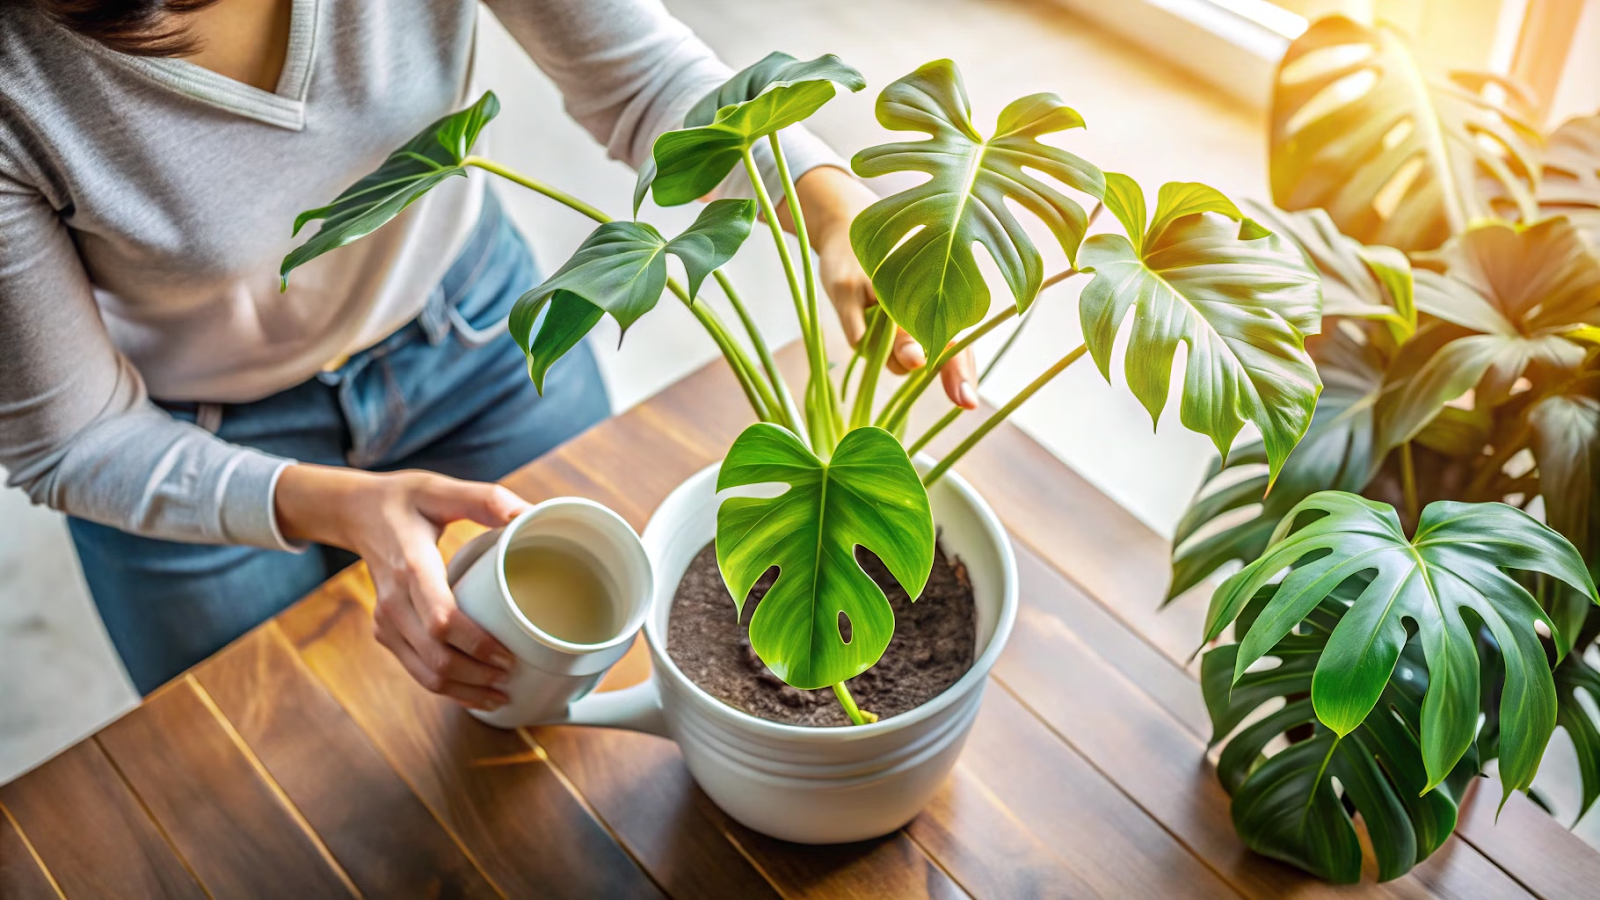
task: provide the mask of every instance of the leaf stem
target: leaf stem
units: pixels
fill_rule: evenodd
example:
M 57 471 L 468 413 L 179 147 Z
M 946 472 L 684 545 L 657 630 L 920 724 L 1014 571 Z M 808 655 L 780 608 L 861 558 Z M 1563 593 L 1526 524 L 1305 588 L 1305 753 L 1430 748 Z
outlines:
M 870 724 L 878 721 L 879 717 L 874 713 L 859 709 L 854 699 L 844 682 L 841 681 L 832 685 L 835 695 L 854 725 Z
M 1403 495 L 1408 517 L 1413 523 L 1417 522 L 1420 515 L 1418 493 L 1411 441 L 1406 441 L 1400 445 L 1400 464 Z
M 867 349 L 868 340 L 884 314 L 881 305 L 873 305 L 866 310 L 865 317 L 865 332 L 861 341 L 857 343 L 847 364 L 841 380 L 841 397 L 848 393 L 848 387 L 855 369 L 860 362 Z
M 895 324 L 885 313 L 877 317 L 872 328 L 862 341 L 864 365 L 861 381 L 858 387 L 850 420 L 850 430 L 870 424 L 878 381 L 892 349 L 896 330 Z
M 485 158 L 474 156 L 469 156 L 462 161 L 462 165 L 476 167 L 492 173 L 552 199 L 602 224 L 613 221 L 611 217 L 596 208 L 573 196 L 552 186 L 528 177 Z
M 877 424 L 893 432 L 903 426 L 916 401 L 946 363 L 982 337 L 1017 314 L 1016 306 L 1008 304 L 1004 310 L 982 323 L 951 344 L 936 358 L 910 374 L 891 397 L 878 417 Z
M 818 383 L 819 401 L 823 401 L 833 433 L 829 449 L 843 436 L 845 426 L 835 388 L 829 373 L 819 310 L 817 281 L 811 246 L 801 203 L 777 132 L 772 132 L 767 137 L 773 155 L 795 231 L 798 244 L 810 326 L 808 338 L 814 342 L 816 356 L 821 362 L 821 369 L 813 372 Z
M 779 371 L 764 339 L 731 281 L 720 268 L 712 273 L 739 319 L 756 352 L 772 391 L 776 395 L 778 406 L 773 410 L 783 417 L 777 421 L 787 426 L 803 440 L 808 441 L 804 423 L 786 383 Z
M 755 413 L 761 421 L 768 422 L 774 421 L 774 410 L 779 408 L 778 402 L 771 393 L 770 389 L 754 370 L 754 366 L 738 343 L 732 339 L 720 318 L 707 304 L 694 302 L 683 287 L 675 279 L 669 278 L 666 285 L 684 304 L 708 332 L 729 363 Z
M 743 161 L 762 215 L 768 224 L 789 286 L 807 353 L 810 372 L 807 388 L 810 398 L 805 406 L 808 418 L 814 415 L 820 396 L 817 392 L 819 380 L 827 380 L 826 360 L 820 353 L 819 343 L 811 338 L 814 325 L 810 320 L 800 282 L 770 195 L 768 193 L 749 146 L 743 148 Z M 833 432 L 833 423 L 831 415 L 823 414 L 820 421 L 808 421 L 812 449 L 821 457 L 830 453 L 837 439 Z M 808 254 L 810 248 L 802 248 Z
M 1080 344 L 1039 376 L 981 424 L 973 433 L 964 439 L 923 477 L 924 487 L 933 485 L 950 467 L 1034 394 L 1086 353 L 1086 344 Z

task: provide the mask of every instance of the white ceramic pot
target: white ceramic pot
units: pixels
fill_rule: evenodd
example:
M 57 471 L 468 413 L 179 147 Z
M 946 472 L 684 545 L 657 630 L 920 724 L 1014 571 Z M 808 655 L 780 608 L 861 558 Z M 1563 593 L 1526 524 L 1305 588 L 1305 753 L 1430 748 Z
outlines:
M 1016 561 L 1002 524 L 984 500 L 962 479 L 948 472 L 929 492 L 942 547 L 965 565 L 975 593 L 978 651 L 972 668 L 948 690 L 915 710 L 865 726 L 818 728 L 780 724 L 749 715 L 719 701 L 690 681 L 667 656 L 667 624 L 676 589 L 690 562 L 715 535 L 717 465 L 690 477 L 660 505 L 642 536 L 654 569 L 654 601 L 644 626 L 654 669 L 649 681 L 621 691 L 593 694 L 571 705 L 562 722 L 633 729 L 665 736 L 677 742 L 692 776 L 718 806 L 741 823 L 761 833 L 789 841 L 818 844 L 860 841 L 890 833 L 910 821 L 936 792 L 955 763 L 980 706 L 988 674 L 1006 643 L 1017 613 Z

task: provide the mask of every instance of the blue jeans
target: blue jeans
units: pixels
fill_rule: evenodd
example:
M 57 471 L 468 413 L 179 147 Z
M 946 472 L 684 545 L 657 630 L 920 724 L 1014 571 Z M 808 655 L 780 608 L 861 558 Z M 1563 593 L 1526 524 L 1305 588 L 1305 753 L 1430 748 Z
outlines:
M 467 245 L 414 321 L 336 369 L 256 402 L 237 404 L 162 404 L 175 417 L 202 425 L 224 440 L 304 462 L 381 471 L 422 468 L 465 479 L 495 481 L 610 415 L 610 404 L 591 350 L 582 343 L 551 369 L 541 398 L 528 378 L 524 356 L 506 331 L 506 319 L 516 298 L 540 279 L 526 244 L 490 194 L 483 215 Z M 318 546 L 299 554 L 250 547 L 195 545 L 141 537 L 77 518 L 68 522 L 91 591 L 114 644 L 140 693 L 147 693 L 286 607 L 355 559 L 346 552 Z

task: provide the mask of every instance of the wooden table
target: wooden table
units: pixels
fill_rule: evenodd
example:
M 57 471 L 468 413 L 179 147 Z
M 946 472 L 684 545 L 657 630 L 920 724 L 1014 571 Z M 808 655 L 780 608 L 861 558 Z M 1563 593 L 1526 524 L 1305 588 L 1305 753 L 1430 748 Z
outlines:
M 960 467 L 1003 515 L 1018 546 L 1023 606 L 959 766 L 933 804 L 904 830 L 876 842 L 828 848 L 789 845 L 754 834 L 729 820 L 694 787 L 672 743 L 638 734 L 560 727 L 498 732 L 417 687 L 370 637 L 371 584 L 354 568 L 148 698 L 140 708 L 0 791 L 0 898 L 47 897 L 601 897 L 1249 897 L 1318 896 L 1342 892 L 1244 850 L 1230 825 L 1229 804 L 1205 756 L 1209 728 L 1190 656 L 1204 605 L 1193 601 L 1156 612 L 1167 577 L 1165 542 L 1018 430 L 1001 428 Z M 514 474 L 507 483 L 529 499 L 578 494 L 609 504 L 641 530 L 658 502 L 685 477 L 717 458 L 747 420 L 732 380 L 718 363 Z M 1358 893 L 1397 897 L 1592 897 L 1600 893 L 1600 856 L 1519 795 L 1494 822 L 1495 784 L 1479 783 L 1456 837 L 1406 878 L 1377 886 L 1370 871 Z M 614 688 L 645 678 L 648 659 L 639 646 L 607 681 Z M 473 533 L 460 527 L 445 538 L 451 551 Z

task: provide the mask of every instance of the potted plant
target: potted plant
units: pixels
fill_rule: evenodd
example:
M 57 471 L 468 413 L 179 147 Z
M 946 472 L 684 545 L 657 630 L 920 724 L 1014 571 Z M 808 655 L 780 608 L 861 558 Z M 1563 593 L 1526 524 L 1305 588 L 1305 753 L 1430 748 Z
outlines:
M 1175 349 L 1189 346 L 1180 392 L 1180 419 L 1226 452 L 1246 422 L 1258 429 L 1271 480 L 1309 426 L 1320 383 L 1304 342 L 1321 324 L 1318 277 L 1294 245 L 1246 216 L 1222 193 L 1195 182 L 1164 184 L 1150 203 L 1139 185 L 1039 139 L 1085 125 L 1054 93 L 1033 94 L 1008 104 L 987 136 L 974 124 L 959 71 L 949 60 L 930 63 L 888 86 L 876 101 L 880 124 L 918 139 L 867 148 L 853 158 L 857 175 L 920 172 L 927 180 L 870 206 L 852 225 L 851 240 L 879 298 L 868 331 L 836 383 L 830 368 L 810 252 L 793 253 L 779 229 L 774 200 L 752 157 L 759 142 L 770 146 L 801 249 L 809 244 L 778 134 L 865 80 L 832 55 L 805 62 L 775 53 L 736 75 L 689 110 L 683 128 L 658 138 L 635 195 L 635 216 L 646 192 L 666 206 L 697 201 L 742 166 L 756 198 L 712 200 L 684 232 L 669 238 L 641 220 L 615 220 L 561 191 L 470 153 L 474 140 L 498 108 L 493 94 L 429 127 L 327 207 L 302 214 L 295 226 L 322 219 L 321 229 L 284 261 L 283 272 L 369 233 L 444 179 L 480 168 L 550 197 L 600 223 L 565 264 L 520 299 L 509 320 L 536 382 L 606 314 L 625 330 L 669 292 L 693 313 L 722 351 L 757 420 L 729 447 L 725 460 L 688 480 L 661 505 L 645 534 L 660 586 L 646 632 L 656 669 L 651 683 L 575 703 L 570 721 L 628 726 L 668 734 L 680 744 L 691 773 L 720 807 L 756 830 L 797 841 L 830 842 L 876 837 L 905 823 L 923 806 L 953 765 L 1016 613 L 1016 575 L 1010 546 L 996 515 L 950 468 L 981 438 L 1068 366 L 1087 355 L 1109 379 L 1113 343 L 1127 324 L 1127 383 L 1154 417 L 1167 405 Z M 942 363 L 1029 308 L 1047 286 L 1078 275 L 1092 276 L 1081 293 L 1084 344 L 1072 348 L 938 460 L 919 455 L 932 436 L 962 413 L 955 408 L 924 434 L 907 437 L 910 414 Z M 754 229 L 759 215 L 776 244 L 807 359 L 809 375 L 796 398 L 722 267 Z M 728 665 L 686 665 L 672 627 L 685 619 L 686 597 L 710 583 Z M 881 398 L 880 376 L 898 325 L 934 357 Z M 802 707 L 808 718 L 746 711 L 720 681 L 744 640 L 756 665 L 735 674 L 735 688 Z M 1041 221 L 1075 267 L 1051 277 L 1011 206 Z M 882 692 L 855 697 L 897 647 L 911 647 L 897 663 L 900 709 Z M 1122 231 L 1085 237 L 1092 217 L 1065 190 L 1081 193 L 1112 214 Z M 994 259 L 1011 297 L 996 305 L 976 263 L 975 243 Z M 947 628 L 942 682 L 932 682 L 933 646 L 916 644 L 923 628 Z M 708 279 L 715 281 L 739 324 L 735 330 L 701 296 Z M 677 256 L 686 279 L 669 277 L 667 256 Z
M 1451 835 L 1466 784 L 1496 759 L 1504 797 L 1530 787 L 1554 727 L 1569 731 L 1583 776 L 1579 818 L 1600 794 L 1600 724 L 1580 696 L 1600 702 L 1600 673 L 1585 656 L 1600 635 L 1593 574 L 1600 561 L 1600 363 L 1596 355 L 1600 305 L 1600 116 L 1571 121 L 1546 137 L 1538 130 L 1523 89 L 1486 72 L 1425 73 L 1397 33 L 1336 17 L 1317 22 L 1289 48 L 1275 79 L 1270 154 L 1273 200 L 1290 214 L 1261 209 L 1260 220 L 1295 242 L 1322 278 L 1325 321 L 1308 345 L 1325 385 L 1307 436 L 1268 491 L 1264 449 L 1248 447 L 1216 465 L 1176 531 L 1171 600 L 1233 560 L 1247 564 L 1213 593 L 1204 638 L 1211 642 L 1231 624 L 1235 641 L 1205 652 L 1202 681 L 1237 831 L 1251 848 L 1337 882 L 1358 881 L 1363 859 L 1351 813 L 1365 823 L 1381 880 L 1401 876 Z

